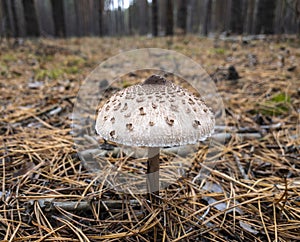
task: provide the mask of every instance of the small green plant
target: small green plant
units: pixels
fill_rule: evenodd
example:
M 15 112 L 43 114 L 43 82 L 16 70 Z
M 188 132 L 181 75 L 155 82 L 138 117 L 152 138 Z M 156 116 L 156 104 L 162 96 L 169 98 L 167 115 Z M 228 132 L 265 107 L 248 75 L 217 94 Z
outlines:
M 270 99 L 258 105 L 259 106 L 258 111 L 264 115 L 274 116 L 278 116 L 284 114 L 285 114 L 290 110 L 290 106 L 291 100 L 289 95 L 285 93 L 280 93 L 273 95 Z
M 42 80 L 46 78 L 52 79 L 56 79 L 63 75 L 63 73 L 64 73 L 62 69 L 57 69 L 45 70 L 41 69 L 37 71 L 35 75 L 35 79 L 40 80 Z
M 184 39 L 183 42 L 184 45 L 188 45 L 190 41 L 189 39 Z
M 65 64 L 69 67 L 79 66 L 84 64 L 85 62 L 85 60 L 83 58 L 79 57 L 69 57 L 66 62 Z
M 213 51 L 215 54 L 224 55 L 225 53 L 225 49 L 223 48 L 214 48 Z
M 285 93 L 280 93 L 276 95 L 271 98 L 271 101 L 277 103 L 290 103 L 290 96 L 289 96 Z
M 183 51 L 185 47 L 182 45 L 175 44 L 174 47 L 175 50 L 179 51 Z
M 6 54 L 2 56 L 2 60 L 5 62 L 10 62 L 18 60 L 17 59 L 17 57 L 15 55 L 11 54 Z
M 66 73 L 69 74 L 75 74 L 79 73 L 79 68 L 76 66 L 69 66 L 71 67 L 67 67 L 65 70 Z
M 122 84 L 124 89 L 125 88 L 126 88 L 132 85 L 133 84 L 127 81 L 125 79 Z

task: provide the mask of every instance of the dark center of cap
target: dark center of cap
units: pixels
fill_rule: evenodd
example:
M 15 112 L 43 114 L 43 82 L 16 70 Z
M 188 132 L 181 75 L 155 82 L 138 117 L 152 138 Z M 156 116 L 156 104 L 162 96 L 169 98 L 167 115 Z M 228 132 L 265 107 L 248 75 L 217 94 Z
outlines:
M 163 77 L 158 75 L 152 75 L 143 82 L 143 85 L 148 84 L 153 84 L 162 85 L 166 84 L 167 80 Z

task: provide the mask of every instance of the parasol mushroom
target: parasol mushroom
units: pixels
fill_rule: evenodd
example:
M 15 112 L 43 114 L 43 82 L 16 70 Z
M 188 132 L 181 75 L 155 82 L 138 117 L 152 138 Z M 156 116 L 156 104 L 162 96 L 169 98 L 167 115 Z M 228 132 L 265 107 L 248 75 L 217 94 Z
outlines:
M 148 147 L 147 175 L 148 193 L 159 192 L 159 151 L 161 147 L 170 147 L 191 144 L 204 140 L 212 134 L 215 122 L 214 115 L 201 98 L 194 95 L 185 89 L 158 75 L 152 75 L 142 83 L 128 87 L 116 93 L 100 108 L 96 123 L 96 131 L 103 139 L 129 146 L 139 146 Z

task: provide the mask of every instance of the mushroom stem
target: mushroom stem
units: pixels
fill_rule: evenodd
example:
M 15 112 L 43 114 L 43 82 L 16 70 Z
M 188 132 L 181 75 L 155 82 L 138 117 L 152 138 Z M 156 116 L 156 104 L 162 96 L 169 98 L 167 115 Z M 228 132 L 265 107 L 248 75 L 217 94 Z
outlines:
M 147 172 L 147 177 L 148 193 L 151 194 L 151 193 L 158 194 L 159 192 L 159 158 L 160 148 L 158 147 L 149 147 L 148 150 Z
M 148 198 L 152 205 L 152 208 L 154 208 L 153 205 L 157 205 L 159 204 L 159 200 L 157 196 L 155 195 L 159 195 L 159 166 L 160 166 L 159 162 L 159 158 L 160 148 L 158 147 L 149 147 L 148 150 L 147 172 L 147 178 L 148 194 Z M 157 229 L 155 225 L 153 232 L 153 234 L 150 233 L 151 236 L 153 236 L 153 241 L 156 241 L 161 238 L 159 237 Z

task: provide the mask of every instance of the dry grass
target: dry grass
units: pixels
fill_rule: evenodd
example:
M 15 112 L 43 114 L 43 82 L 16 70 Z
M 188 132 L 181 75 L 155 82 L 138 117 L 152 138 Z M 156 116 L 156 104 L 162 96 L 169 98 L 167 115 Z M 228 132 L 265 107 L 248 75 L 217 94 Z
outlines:
M 0 240 L 5 241 L 149 241 L 155 229 L 162 241 L 300 241 L 300 114 L 300 65 L 299 40 L 277 42 L 273 40 L 263 41 L 252 41 L 248 44 L 225 42 L 214 43 L 210 40 L 188 36 L 171 39 L 164 38 L 152 39 L 141 38 L 107 39 L 98 40 L 93 38 L 60 40 L 27 40 L 22 45 L 10 46 L 5 42 L 1 43 L 0 69 L 1 73 L 0 80 L 1 95 L 0 138 Z M 122 50 L 152 46 L 163 48 L 170 48 L 192 57 L 203 65 L 211 75 L 218 79 L 216 84 L 226 107 L 226 126 L 230 127 L 231 137 L 225 144 L 213 147 L 216 161 L 215 168 L 206 167 L 202 161 L 206 154 L 206 149 L 199 150 L 188 160 L 191 164 L 188 174 L 160 193 L 160 204 L 151 206 L 144 195 L 120 194 L 99 182 L 96 176 L 83 166 L 77 154 L 71 134 L 71 115 L 77 92 L 84 77 L 101 61 Z M 234 64 L 242 78 L 236 81 L 223 80 L 225 71 L 214 71 Z M 246 130 L 262 134 L 261 139 L 241 139 L 237 134 Z M 196 179 L 201 169 L 209 170 L 210 174 L 205 181 Z M 285 57 L 285 63 L 280 62 L 279 55 Z M 131 80 L 144 79 L 141 74 Z M 286 98 L 285 102 L 280 99 L 283 93 Z M 290 70 L 294 65 L 296 70 Z

